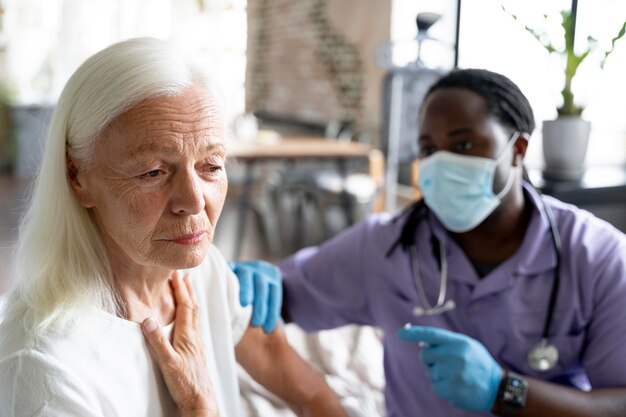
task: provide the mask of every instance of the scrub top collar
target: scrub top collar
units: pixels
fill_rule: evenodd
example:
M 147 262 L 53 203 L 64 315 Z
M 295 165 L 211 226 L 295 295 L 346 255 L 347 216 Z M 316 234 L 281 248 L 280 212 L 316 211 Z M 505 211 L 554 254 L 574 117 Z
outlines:
M 522 243 L 515 254 L 498 266 L 484 278 L 480 278 L 464 252 L 433 213 L 429 210 L 427 216 L 428 228 L 424 222 L 416 230 L 416 241 L 421 241 L 419 235 L 423 233 L 432 234 L 445 245 L 448 262 L 448 269 L 449 279 L 479 287 L 475 289 L 475 297 L 483 296 L 504 290 L 512 285 L 514 276 L 527 276 L 547 271 L 556 267 L 556 255 L 549 224 L 543 206 L 547 204 L 531 185 L 524 181 L 523 188 L 525 198 L 532 206 L 531 218 Z M 433 255 L 429 247 L 428 254 Z

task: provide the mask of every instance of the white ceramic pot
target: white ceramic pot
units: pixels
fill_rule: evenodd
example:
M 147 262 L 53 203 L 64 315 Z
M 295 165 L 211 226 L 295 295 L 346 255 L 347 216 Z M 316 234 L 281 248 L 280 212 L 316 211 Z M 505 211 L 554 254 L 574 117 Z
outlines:
M 584 173 L 585 169 L 584 163 L 587 150 L 591 126 L 590 122 L 584 120 L 578 116 L 559 116 L 556 120 L 546 121 L 543 122 L 543 134 L 544 176 L 548 178 L 563 180 L 579 180 Z

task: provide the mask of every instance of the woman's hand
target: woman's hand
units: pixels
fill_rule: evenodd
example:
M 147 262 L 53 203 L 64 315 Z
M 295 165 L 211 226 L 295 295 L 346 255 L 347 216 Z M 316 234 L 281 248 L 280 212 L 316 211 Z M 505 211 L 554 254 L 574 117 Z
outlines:
M 194 293 L 187 276 L 181 277 L 179 273 L 174 272 L 171 283 L 175 295 L 176 309 L 174 335 L 171 343 L 161 331 L 156 321 L 152 318 L 147 318 L 142 324 L 142 330 L 157 360 L 170 394 L 180 410 L 183 417 L 218 417 L 217 401 L 208 372 L 203 344 L 199 334 L 198 309 Z

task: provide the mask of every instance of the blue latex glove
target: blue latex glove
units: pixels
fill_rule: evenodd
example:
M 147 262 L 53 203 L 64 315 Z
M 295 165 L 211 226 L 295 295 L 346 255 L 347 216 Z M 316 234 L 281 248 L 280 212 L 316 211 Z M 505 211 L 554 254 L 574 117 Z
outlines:
M 280 318 L 282 302 L 282 277 L 279 269 L 275 266 L 269 263 L 262 261 L 248 261 L 236 263 L 227 262 L 239 279 L 240 287 L 240 302 L 243 307 L 253 304 L 252 318 L 251 322 L 254 327 L 263 326 L 263 330 L 267 333 L 271 333 L 276 327 L 277 323 Z
M 495 402 L 503 370 L 483 345 L 476 340 L 461 334 L 433 327 L 413 326 L 399 330 L 398 335 L 402 340 L 421 344 L 422 348 L 420 355 L 422 361 L 428 368 L 428 375 L 434 390 L 439 396 L 451 402 L 454 406 L 473 411 L 486 412 L 491 410 Z

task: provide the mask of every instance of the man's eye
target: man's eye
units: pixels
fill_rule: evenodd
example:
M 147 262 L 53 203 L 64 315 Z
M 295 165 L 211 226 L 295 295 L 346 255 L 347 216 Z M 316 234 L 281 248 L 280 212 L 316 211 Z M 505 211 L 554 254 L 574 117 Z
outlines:
M 421 158 L 425 158 L 433 154 L 436 150 L 434 146 L 422 146 L 420 147 L 419 148 L 419 152 L 418 157 Z
M 473 145 L 471 142 L 467 141 L 464 141 L 457 143 L 457 149 L 461 151 L 468 151 L 472 149 L 473 149 Z
M 458 152 L 465 152 L 469 151 L 473 149 L 473 145 L 471 142 L 467 141 L 460 141 L 455 144 L 455 150 Z

